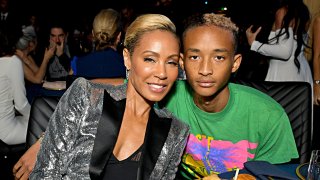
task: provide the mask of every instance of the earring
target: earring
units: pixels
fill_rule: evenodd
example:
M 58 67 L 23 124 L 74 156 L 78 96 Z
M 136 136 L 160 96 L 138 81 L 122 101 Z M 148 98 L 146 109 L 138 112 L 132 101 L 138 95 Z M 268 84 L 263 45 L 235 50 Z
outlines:
M 130 69 L 127 69 L 126 72 L 126 79 L 128 80 L 129 79 Z

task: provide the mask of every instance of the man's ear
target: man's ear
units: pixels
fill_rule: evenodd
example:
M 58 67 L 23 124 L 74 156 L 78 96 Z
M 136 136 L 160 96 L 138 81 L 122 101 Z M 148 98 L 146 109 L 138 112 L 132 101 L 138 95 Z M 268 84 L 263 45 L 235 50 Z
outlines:
M 66 43 L 68 40 L 69 33 L 67 31 L 65 34 L 65 39 L 64 37 Z
M 240 54 L 236 54 L 234 57 L 234 59 L 232 69 L 232 73 L 236 72 L 239 68 L 242 60 L 242 55 Z
M 182 70 L 186 70 L 184 68 L 184 60 L 183 59 L 184 57 L 182 53 L 180 53 L 179 64 Z
M 123 51 L 123 56 L 125 65 L 127 70 L 130 70 L 131 68 L 131 62 L 130 53 L 127 48 L 124 48 Z

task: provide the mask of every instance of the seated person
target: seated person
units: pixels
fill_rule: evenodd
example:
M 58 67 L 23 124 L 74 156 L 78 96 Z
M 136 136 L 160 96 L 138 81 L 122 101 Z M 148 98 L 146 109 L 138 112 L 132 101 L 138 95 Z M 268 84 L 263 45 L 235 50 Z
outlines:
M 179 175 L 186 179 L 202 178 L 214 174 L 233 170 L 237 168 L 242 169 L 246 161 L 263 160 L 275 164 L 288 162 L 293 158 L 299 158 L 293 134 L 288 117 L 282 106 L 269 96 L 253 88 L 237 84 L 229 83 L 229 79 L 232 73 L 236 72 L 240 65 L 243 56 L 237 54 L 238 28 L 229 18 L 219 15 L 209 13 L 189 18 L 182 36 L 184 56 L 181 66 L 186 72 L 187 81 L 177 81 L 175 86 L 162 104 L 191 127 L 191 133 L 181 163 Z
M 124 43 L 126 47 L 123 51 L 126 68 L 130 72 L 127 83 L 120 86 L 105 85 L 95 84 L 83 78 L 78 78 L 61 98 L 50 120 L 39 151 L 34 169 L 30 175 L 30 180 L 47 178 L 52 179 L 156 179 L 170 180 L 174 179 L 189 132 L 189 126 L 175 118 L 168 110 L 154 108 L 154 103 L 161 100 L 170 90 L 178 76 L 178 65 L 181 58 L 179 41 L 174 24 L 165 16 L 158 14 L 146 14 L 138 17 L 128 28 Z
M 51 23 L 50 27 L 50 31 L 49 46 L 45 48 L 48 49 L 54 49 L 54 54 L 50 59 L 47 67 L 46 74 L 46 80 L 49 81 L 66 80 L 68 75 L 71 68 L 71 56 L 67 42 L 68 34 L 63 22 L 57 22 L 60 20 L 53 20 Z
M 41 86 L 44 80 L 48 63 L 50 59 L 54 56 L 55 50 L 54 48 L 46 48 L 45 53 L 42 61 L 40 67 L 36 64 L 36 62 L 31 54 L 34 53 L 35 50 L 37 46 L 37 39 L 34 35 L 28 34 L 24 34 L 19 40 L 16 45 L 16 54 L 22 62 L 23 66 L 26 90 L 29 103 L 31 103 L 34 97 L 37 96 L 41 95 Z
M 24 79 L 23 68 L 21 60 L 15 55 L 15 45 L 18 41 L 19 35 L 12 31 L 4 32 L 0 32 L 0 139 L 8 145 L 12 145 L 25 143 L 30 111 L 30 105 L 27 99 Z
M 76 76 L 95 78 L 104 78 L 108 77 L 112 78 L 119 77 L 126 78 L 126 71 L 123 58 L 117 51 L 117 47 L 120 42 L 121 33 L 122 29 L 122 24 L 120 14 L 116 11 L 112 9 L 102 9 L 95 17 L 93 23 L 93 30 L 92 32 L 95 45 L 95 51 L 88 54 L 84 56 L 78 57 L 75 56 L 71 63 L 73 73 L 72 74 Z

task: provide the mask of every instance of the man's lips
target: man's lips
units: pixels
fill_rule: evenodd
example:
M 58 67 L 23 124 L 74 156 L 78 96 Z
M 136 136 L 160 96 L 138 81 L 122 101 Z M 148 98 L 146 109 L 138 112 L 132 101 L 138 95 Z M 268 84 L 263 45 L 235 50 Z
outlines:
M 201 87 L 208 88 L 214 86 L 215 82 L 214 84 L 214 81 L 202 80 L 201 81 L 197 81 L 197 84 Z

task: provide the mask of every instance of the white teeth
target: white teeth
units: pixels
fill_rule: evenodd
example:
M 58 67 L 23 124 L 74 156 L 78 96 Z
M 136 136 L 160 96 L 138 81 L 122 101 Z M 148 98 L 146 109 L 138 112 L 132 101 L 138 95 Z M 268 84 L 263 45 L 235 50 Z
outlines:
M 153 84 L 148 84 L 152 87 L 158 89 L 165 87 L 164 86 Z

